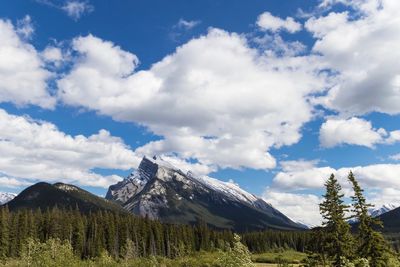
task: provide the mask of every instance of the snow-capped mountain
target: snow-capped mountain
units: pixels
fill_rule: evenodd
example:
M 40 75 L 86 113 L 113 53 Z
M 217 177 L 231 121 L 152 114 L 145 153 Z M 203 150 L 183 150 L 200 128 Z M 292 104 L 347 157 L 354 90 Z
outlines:
M 397 208 L 398 206 L 388 203 L 380 206 L 375 206 L 368 209 L 368 213 L 373 217 L 377 217 L 382 215 L 388 212 Z M 349 220 L 350 223 L 355 223 L 358 221 L 354 218 Z
M 12 200 L 12 199 L 17 195 L 13 193 L 1 192 L 0 192 L 0 205 L 2 205 Z
M 299 229 L 304 227 L 294 222 L 263 200 L 249 193 L 232 183 L 220 181 L 210 177 L 195 176 L 191 172 L 185 173 L 159 157 L 148 158 L 144 157 L 137 170 L 125 179 L 109 188 L 106 199 L 114 200 L 121 204 L 123 208 L 135 214 L 173 223 L 194 223 L 199 220 L 203 221 L 218 228 L 234 229 L 239 231 L 271 228 L 278 229 Z
M 373 217 L 377 217 L 396 208 L 399 207 L 393 204 L 383 204 L 382 206 L 374 207 L 373 207 L 368 210 L 370 215 Z

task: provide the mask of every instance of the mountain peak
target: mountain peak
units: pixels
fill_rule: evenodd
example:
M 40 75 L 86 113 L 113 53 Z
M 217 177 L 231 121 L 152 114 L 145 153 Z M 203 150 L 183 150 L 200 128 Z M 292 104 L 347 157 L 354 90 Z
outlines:
M 197 176 L 190 172 L 185 173 L 159 156 L 149 157 L 145 156 L 136 170 L 127 178 L 109 188 L 106 199 L 117 201 L 126 210 L 138 215 L 160 220 L 169 223 L 179 223 L 192 224 L 199 220 L 203 221 L 218 228 L 234 229 L 239 231 L 258 230 L 269 228 L 290 230 L 304 228 L 294 222 L 260 198 L 241 189 L 238 185 L 205 176 Z

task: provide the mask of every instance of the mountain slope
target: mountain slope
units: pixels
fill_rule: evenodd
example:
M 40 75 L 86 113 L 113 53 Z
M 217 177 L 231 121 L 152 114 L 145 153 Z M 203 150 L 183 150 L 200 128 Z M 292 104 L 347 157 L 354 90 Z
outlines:
M 377 206 L 368 209 L 368 213 L 374 218 L 382 215 L 388 212 L 397 208 L 397 206 L 392 204 L 383 204 L 383 205 L 376 207 Z M 357 223 L 357 220 L 353 218 L 353 219 L 348 220 L 349 223 L 353 224 Z
M 106 198 L 118 202 L 127 210 L 135 214 L 161 220 L 162 222 L 193 224 L 200 220 L 217 228 L 232 229 L 239 231 L 271 229 L 282 229 L 289 230 L 305 228 L 295 223 L 263 200 L 243 190 L 234 184 L 224 182 L 208 177 L 197 177 L 190 173 L 185 173 L 159 158 L 151 159 L 144 157 L 138 169 L 126 179 L 109 188 Z
M 397 208 L 398 206 L 391 204 L 384 204 L 384 205 L 377 207 L 370 208 L 369 211 L 368 209 L 370 215 L 373 217 L 377 217 Z
M 10 210 L 16 210 L 25 208 L 30 209 L 37 209 L 39 208 L 43 210 L 57 206 L 60 208 L 70 208 L 75 209 L 77 206 L 80 211 L 85 212 L 101 210 L 119 211 L 123 210 L 119 206 L 113 203 L 86 191 L 78 187 L 72 185 L 60 183 L 52 184 L 41 182 L 27 188 L 12 200 L 6 204 Z
M 5 192 L 0 192 L 0 205 L 2 205 L 12 200 L 16 195 L 17 194 Z
M 381 220 L 382 220 L 384 226 L 383 231 L 386 232 L 396 232 L 396 233 L 400 232 L 400 207 L 398 207 L 379 216 L 377 217 Z

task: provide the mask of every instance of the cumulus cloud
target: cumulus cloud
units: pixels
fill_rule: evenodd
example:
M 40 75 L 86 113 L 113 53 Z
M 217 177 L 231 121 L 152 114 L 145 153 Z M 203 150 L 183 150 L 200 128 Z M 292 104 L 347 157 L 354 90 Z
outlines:
M 73 49 L 79 55 L 70 72 L 58 81 L 60 99 L 66 104 L 95 110 L 99 113 L 111 116 L 116 120 L 134 122 L 145 126 L 163 139 L 148 143 L 136 151 L 145 154 L 167 154 L 173 152 L 183 159 L 195 159 L 202 164 L 236 168 L 245 167 L 260 169 L 275 167 L 275 160 L 268 152 L 269 148 L 295 144 L 300 138 L 301 126 L 312 118 L 312 107 L 308 100 L 308 95 L 320 91 L 325 78 L 315 68 L 316 57 L 285 56 L 277 57 L 272 54 L 260 54 L 258 50 L 249 47 L 247 39 L 240 35 L 217 29 L 211 29 L 208 34 L 192 40 L 176 49 L 176 52 L 156 63 L 148 70 L 135 71 L 138 61 L 136 56 L 111 43 L 90 35 L 73 39 Z
M 63 55 L 61 49 L 57 47 L 51 46 L 47 46 L 44 51 L 41 52 L 41 55 L 44 61 L 56 64 L 56 65 L 60 64 L 63 60 Z
M 318 161 L 306 161 L 303 160 L 299 161 L 281 161 L 281 171 L 276 174 L 273 180 L 273 187 L 282 190 L 296 190 L 315 189 L 319 189 L 323 188 L 325 182 L 331 173 L 335 173 L 337 171 L 330 167 L 316 167 Z
M 281 162 L 281 170 L 274 176 L 272 185 L 267 188 L 263 196 L 265 199 L 289 216 L 295 220 L 302 220 L 306 218 L 303 222 L 307 224 L 318 225 L 321 221 L 318 208 L 324 188 L 324 184 L 331 174 L 334 174 L 342 186 L 344 195 L 349 198 L 352 194 L 351 184 L 347 181 L 347 176 L 351 170 L 364 189 L 368 202 L 378 206 L 388 203 L 400 205 L 399 191 L 400 185 L 400 181 L 398 175 L 400 172 L 400 164 L 375 164 L 363 166 L 358 166 L 338 168 L 334 168 L 327 166 L 318 166 L 318 161 L 301 161 L 287 161 Z M 305 194 L 307 190 L 312 190 L 318 194 Z
M 312 17 L 305 23 L 305 28 L 312 33 L 316 40 L 313 51 L 322 55 L 326 63 L 335 73 L 336 85 L 331 88 L 325 96 L 318 99 L 319 103 L 342 114 L 350 116 L 355 115 L 360 115 L 375 111 L 390 114 L 400 114 L 400 108 L 398 104 L 400 100 L 400 61 L 396 59 L 400 58 L 400 20 L 398 14 L 400 7 L 400 2 L 396 0 L 364 0 L 362 1 L 324 1 L 325 6 L 341 2 L 352 7 L 357 13 L 351 15 L 347 12 L 331 12 L 327 15 L 319 17 Z
M 276 191 L 272 190 L 268 188 L 263 194 L 263 199 L 269 203 L 282 212 L 290 218 L 295 221 L 306 224 L 308 226 L 319 226 L 322 222 L 322 218 L 319 212 L 319 206 L 318 204 L 322 202 L 321 198 L 315 195 L 311 194 L 298 194 Z
M 15 28 L 10 21 L 0 19 L 0 102 L 12 102 L 20 106 L 31 104 L 39 106 L 43 108 L 53 108 L 56 101 L 47 91 L 47 80 L 51 77 L 51 73 L 45 69 L 45 65 L 42 61 L 38 52 L 33 46 L 21 38 L 20 35 L 31 35 L 30 30 L 24 29 L 29 26 L 20 26 L 24 28 Z
M 140 160 L 129 147 L 125 145 L 121 139 L 113 136 L 106 130 L 101 130 L 96 134 L 86 137 L 81 135 L 73 136 L 63 133 L 53 124 L 41 121 L 37 121 L 27 117 L 12 115 L 0 109 L 0 150 L 2 156 L 0 160 L 0 171 L 6 178 L 2 180 L 7 185 L 14 185 L 16 181 L 31 182 L 41 180 L 52 182 L 61 181 L 99 187 L 105 187 L 123 178 L 116 175 L 101 175 L 91 171 L 95 168 L 127 170 L 138 165 Z
M 393 144 L 399 142 L 400 140 L 400 130 L 390 131 L 388 138 L 385 141 L 385 143 L 389 144 Z
M 281 189 L 301 191 L 307 189 L 321 189 L 324 187 L 324 183 L 332 173 L 338 178 L 344 188 L 348 187 L 347 176 L 351 170 L 363 186 L 370 189 L 374 189 L 396 187 L 394 188 L 400 187 L 400 181 L 398 178 L 398 174 L 400 170 L 400 164 L 375 164 L 363 166 L 344 167 L 336 169 L 328 166 L 320 167 L 313 161 L 308 166 L 304 165 L 304 168 L 294 168 L 287 169 L 284 162 L 282 168 L 273 179 L 273 187 Z M 298 166 L 302 166 L 303 163 L 298 165 Z
M 400 190 L 396 188 L 385 188 L 383 189 L 375 192 L 371 192 L 369 201 L 375 205 L 377 207 L 384 205 L 389 203 L 398 207 L 400 206 Z
M 371 122 L 359 118 L 353 117 L 348 119 L 330 118 L 321 125 L 319 138 L 322 146 L 328 148 L 343 144 L 346 144 L 362 146 L 373 148 L 378 144 L 393 144 L 400 141 L 400 131 L 398 130 L 388 132 L 382 128 L 377 129 L 373 128 Z
M 320 142 L 323 147 L 332 147 L 343 144 L 347 144 L 363 146 L 369 147 L 371 148 L 375 146 L 375 144 L 383 142 L 383 140 L 387 133 L 384 129 L 374 129 L 369 121 L 353 117 L 349 119 L 329 119 L 323 123 L 320 129 L 320 137 L 319 135 Z
M 294 20 L 292 17 L 287 17 L 286 19 L 282 19 L 279 17 L 274 16 L 269 12 L 265 12 L 260 15 L 259 16 L 256 23 L 258 27 L 262 30 L 274 32 L 277 32 L 283 30 L 293 33 L 300 31 L 302 27 L 302 25 Z

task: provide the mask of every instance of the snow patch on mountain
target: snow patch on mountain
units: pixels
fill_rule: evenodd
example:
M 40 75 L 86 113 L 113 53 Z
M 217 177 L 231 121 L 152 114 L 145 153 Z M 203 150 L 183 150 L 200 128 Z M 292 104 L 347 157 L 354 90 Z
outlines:
M 196 179 L 208 188 L 219 192 L 234 200 L 245 202 L 250 204 L 254 204 L 258 199 L 257 197 L 252 194 L 249 193 L 242 189 L 237 185 L 233 183 L 228 182 L 224 182 L 214 178 L 206 176 L 198 177 L 191 176 L 191 177 Z
M 388 203 L 378 207 L 373 207 L 368 210 L 370 215 L 373 217 L 377 217 L 396 208 L 399 207 L 393 204 Z
M 17 194 L 5 192 L 0 192 L 0 205 L 6 204 L 6 203 L 10 201 L 14 198 L 15 198 Z
M 393 204 L 388 203 L 382 205 L 369 208 L 368 211 L 369 215 L 371 215 L 371 217 L 377 217 L 394 209 L 399 207 Z M 356 223 L 357 221 L 357 219 L 353 219 L 355 218 L 349 220 L 350 223 Z

